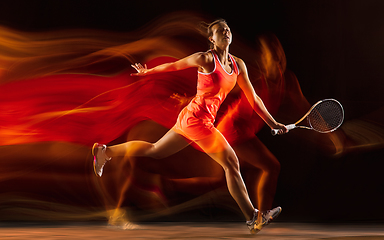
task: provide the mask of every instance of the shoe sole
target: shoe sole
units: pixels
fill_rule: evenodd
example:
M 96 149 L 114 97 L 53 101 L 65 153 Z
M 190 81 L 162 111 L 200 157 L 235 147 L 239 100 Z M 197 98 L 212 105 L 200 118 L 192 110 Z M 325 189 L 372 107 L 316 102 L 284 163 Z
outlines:
M 259 229 L 254 228 L 250 230 L 251 234 L 257 234 L 259 231 L 260 233 L 260 229 Z

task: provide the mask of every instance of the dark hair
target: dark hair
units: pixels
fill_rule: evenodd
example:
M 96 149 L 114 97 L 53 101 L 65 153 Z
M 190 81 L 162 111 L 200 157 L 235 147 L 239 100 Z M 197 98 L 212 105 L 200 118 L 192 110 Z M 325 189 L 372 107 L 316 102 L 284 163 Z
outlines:
M 209 38 L 212 37 L 213 33 L 212 28 L 213 26 L 219 23 L 223 23 L 227 24 L 227 23 L 225 19 L 218 19 L 210 23 L 209 24 L 204 22 L 202 23 L 202 27 L 205 31 L 204 30 L 206 38 L 208 39 L 209 45 L 211 49 L 213 48 L 213 44 L 209 41 Z

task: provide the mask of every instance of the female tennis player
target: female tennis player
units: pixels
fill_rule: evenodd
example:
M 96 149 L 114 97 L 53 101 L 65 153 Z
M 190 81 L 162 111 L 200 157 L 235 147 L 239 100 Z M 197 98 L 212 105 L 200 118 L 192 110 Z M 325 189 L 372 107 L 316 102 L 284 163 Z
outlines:
M 256 233 L 267 224 L 281 212 L 281 208 L 277 207 L 271 210 L 261 212 L 253 207 L 240 172 L 239 161 L 233 149 L 224 137 L 214 126 L 215 117 L 222 102 L 237 83 L 244 93 L 253 109 L 265 122 L 272 129 L 278 129 L 278 134 L 282 134 L 288 131 L 284 125 L 275 121 L 253 88 L 249 79 L 245 63 L 241 59 L 231 55 L 228 50 L 232 40 L 232 34 L 225 20 L 220 19 L 209 24 L 207 28 L 207 34 L 210 45 L 210 50 L 196 53 L 172 63 L 163 64 L 150 69 L 138 63 L 131 66 L 138 72 L 131 75 L 138 76 L 144 76 L 164 72 L 176 71 L 193 67 L 198 68 L 197 94 L 180 113 L 174 126 L 160 139 L 155 144 L 143 141 L 131 141 L 112 146 L 95 143 L 91 151 L 94 156 L 94 170 L 97 176 L 101 177 L 104 165 L 114 157 L 121 156 L 144 156 L 158 159 L 167 157 L 183 149 L 193 142 L 197 144 L 202 150 L 223 167 L 229 192 L 239 206 L 246 219 L 247 226 L 252 233 Z

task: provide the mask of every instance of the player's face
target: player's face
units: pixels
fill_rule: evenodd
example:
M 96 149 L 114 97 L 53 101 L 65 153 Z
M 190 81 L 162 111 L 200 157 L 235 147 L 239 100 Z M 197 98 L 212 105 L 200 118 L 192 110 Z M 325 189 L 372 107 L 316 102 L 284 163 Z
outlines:
M 212 36 L 210 39 L 211 42 L 215 45 L 219 47 L 225 47 L 232 43 L 232 34 L 227 24 L 221 22 L 212 26 Z

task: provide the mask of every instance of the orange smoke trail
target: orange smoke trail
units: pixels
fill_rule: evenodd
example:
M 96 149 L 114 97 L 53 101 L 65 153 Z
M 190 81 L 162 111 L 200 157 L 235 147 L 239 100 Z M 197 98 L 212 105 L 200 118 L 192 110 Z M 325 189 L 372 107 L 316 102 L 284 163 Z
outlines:
M 205 38 L 200 35 L 198 24 L 202 19 L 192 15 L 188 16 L 177 14 L 163 18 L 144 29 L 127 34 L 85 30 L 67 30 L 39 33 L 24 33 L 1 27 L 3 34 L 0 48 L 7 50 L 0 57 L 0 61 L 6 72 L 0 79 L 3 83 L 21 79 L 34 78 L 59 74 L 77 73 L 116 76 L 126 69 L 130 69 L 129 65 L 136 60 L 149 59 L 159 56 L 166 55 L 178 58 L 185 56 L 201 45 L 205 44 Z M 280 43 L 274 35 L 260 38 L 260 54 L 253 53 L 256 57 L 256 79 L 255 86 L 259 94 L 264 100 L 269 110 L 273 113 L 277 111 L 284 93 L 284 80 L 281 73 L 285 71 L 285 56 Z M 16 127 L 1 130 L 4 136 L 15 136 L 21 133 L 32 136 L 44 134 L 37 128 L 32 128 L 39 122 L 44 123 L 49 119 L 65 117 L 69 115 L 83 116 L 87 113 L 107 112 L 118 108 L 123 102 L 129 100 L 115 99 L 114 104 L 89 106 L 88 103 L 100 96 L 115 94 L 119 88 L 131 88 L 125 86 L 121 75 L 114 85 L 95 83 L 99 86 L 97 91 L 83 88 L 83 91 L 88 91 L 88 99 L 84 98 L 71 106 L 60 110 L 37 112 L 29 116 L 22 116 L 18 118 L 31 119 L 28 123 L 23 122 Z M 193 93 L 194 85 L 189 83 L 184 86 L 190 89 L 179 92 L 175 90 L 166 94 L 166 101 L 162 101 L 163 106 L 177 95 L 190 97 Z M 252 124 L 258 127 L 247 130 L 251 136 L 260 129 L 263 124 L 257 116 Z M 73 76 L 79 79 L 78 83 L 73 82 L 72 84 L 93 84 L 95 78 L 84 81 L 80 75 Z M 253 114 L 246 102 L 243 98 L 241 109 L 249 114 Z M 16 144 L 19 140 L 9 140 L 4 144 Z M 136 79 L 130 79 L 126 82 L 132 85 Z M 53 86 L 44 92 L 56 91 Z M 64 79 L 62 84 L 70 84 L 68 80 Z M 43 139 L 37 137 L 34 141 L 42 141 Z M 19 90 L 12 88 L 11 90 L 19 92 Z M 191 39 L 186 41 L 186 35 Z M 167 127 L 173 125 L 168 122 Z M 22 139 L 19 143 L 27 141 Z M 68 74 L 66 78 L 72 78 Z M 94 89 L 97 86 L 89 86 Z M 89 92 L 95 92 L 93 96 Z M 238 119 L 242 115 L 238 113 Z M 188 48 L 184 47 L 187 42 Z M 74 91 L 67 87 L 69 91 Z M 233 94 L 238 95 L 238 91 Z
M 200 44 L 206 40 L 200 35 L 198 24 L 202 19 L 192 15 L 178 13 L 159 19 L 147 27 L 130 33 L 119 33 L 96 30 L 83 29 L 79 30 L 61 30 L 46 32 L 22 32 L 5 27 L 0 27 L 0 68 L 2 73 L 0 81 L 4 83 L 9 81 L 61 73 L 83 73 L 114 74 L 127 68 L 134 62 L 166 55 L 180 58 L 193 51 L 193 46 L 183 47 L 184 43 L 177 38 L 191 36 L 190 41 L 197 40 Z

